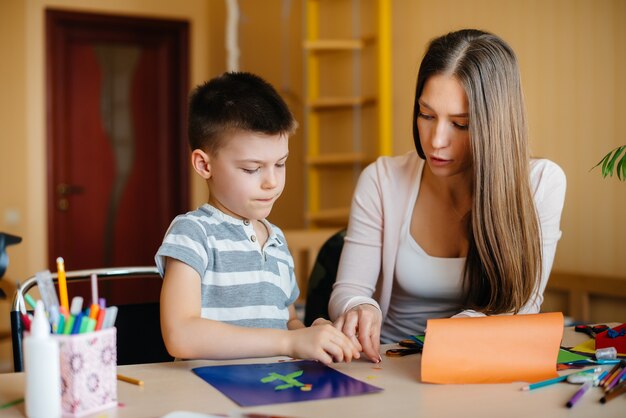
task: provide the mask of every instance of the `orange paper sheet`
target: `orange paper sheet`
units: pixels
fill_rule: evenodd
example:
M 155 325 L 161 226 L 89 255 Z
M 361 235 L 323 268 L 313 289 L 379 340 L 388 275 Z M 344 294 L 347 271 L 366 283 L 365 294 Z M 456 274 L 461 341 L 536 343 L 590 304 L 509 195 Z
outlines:
M 557 377 L 556 366 L 559 349 L 563 334 L 563 313 L 545 313 L 539 314 L 462 318 L 435 319 L 427 321 L 427 330 L 422 357 L 421 374 L 423 382 L 451 384 L 531 382 Z

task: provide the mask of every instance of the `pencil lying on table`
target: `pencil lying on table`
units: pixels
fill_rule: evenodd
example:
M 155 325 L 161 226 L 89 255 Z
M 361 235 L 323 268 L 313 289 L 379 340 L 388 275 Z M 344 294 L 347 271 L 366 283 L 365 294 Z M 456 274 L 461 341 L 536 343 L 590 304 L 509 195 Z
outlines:
M 609 401 L 614 398 L 626 393 L 626 381 L 624 381 L 618 385 L 604 395 L 599 401 L 603 404 Z
M 597 372 L 595 368 L 589 369 L 564 375 L 554 378 L 538 382 L 525 386 L 520 389 L 523 391 L 527 391 L 536 389 L 557 383 L 564 381 L 571 375 L 582 374 L 593 372 Z
M 117 379 L 122 381 L 140 386 L 143 386 L 144 384 L 145 383 L 141 380 L 133 378 L 119 374 L 117 374 Z

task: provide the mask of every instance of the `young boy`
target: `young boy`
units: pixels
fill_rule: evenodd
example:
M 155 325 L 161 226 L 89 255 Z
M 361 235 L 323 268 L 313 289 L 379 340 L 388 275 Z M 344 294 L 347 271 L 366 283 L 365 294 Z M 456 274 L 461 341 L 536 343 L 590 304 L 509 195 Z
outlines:
M 161 295 L 161 326 L 165 345 L 172 356 L 186 359 L 201 358 L 219 359 L 284 355 L 299 358 L 316 359 L 323 362 L 346 361 L 359 357 L 358 348 L 328 321 L 322 320 L 308 329 L 296 318 L 293 303 L 300 293 L 294 276 L 293 261 L 281 230 L 265 220 L 285 186 L 285 165 L 288 155 L 288 137 L 295 131 L 297 124 L 286 104 L 270 84 L 249 73 L 226 73 L 196 88 L 189 100 L 189 140 L 192 151 L 191 160 L 194 170 L 206 181 L 209 191 L 209 202 L 194 211 L 174 218 L 154 259 L 164 280 Z

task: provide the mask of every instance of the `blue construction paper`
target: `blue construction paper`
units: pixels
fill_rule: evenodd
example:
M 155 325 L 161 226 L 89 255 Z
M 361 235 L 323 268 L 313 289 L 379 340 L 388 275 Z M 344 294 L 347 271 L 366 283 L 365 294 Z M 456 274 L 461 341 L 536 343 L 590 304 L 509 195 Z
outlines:
M 382 389 L 368 384 L 353 378 L 321 363 L 314 361 L 304 360 L 300 361 L 260 364 L 250 364 L 200 367 L 192 369 L 194 373 L 213 386 L 240 406 L 253 406 L 324 399 L 351 396 L 382 391 Z M 293 380 L 280 378 L 289 375 L 293 376 Z
M 410 340 L 411 339 L 421 346 L 423 347 L 425 338 L 425 335 L 413 335 L 415 336 L 410 336 Z

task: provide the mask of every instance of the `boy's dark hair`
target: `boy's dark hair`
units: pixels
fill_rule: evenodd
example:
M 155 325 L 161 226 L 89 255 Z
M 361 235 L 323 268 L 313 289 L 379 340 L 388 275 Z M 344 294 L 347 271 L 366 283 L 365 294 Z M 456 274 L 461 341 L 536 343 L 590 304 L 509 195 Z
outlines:
M 297 123 L 285 102 L 271 85 L 256 75 L 244 72 L 229 72 L 215 78 L 197 87 L 190 96 L 189 109 L 188 134 L 191 150 L 200 149 L 206 152 L 214 153 L 219 149 L 223 136 L 230 131 L 243 130 L 271 135 L 282 134 L 290 135 L 294 133 L 297 127 Z

